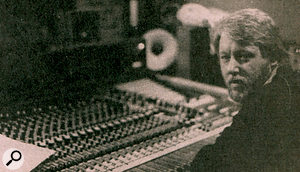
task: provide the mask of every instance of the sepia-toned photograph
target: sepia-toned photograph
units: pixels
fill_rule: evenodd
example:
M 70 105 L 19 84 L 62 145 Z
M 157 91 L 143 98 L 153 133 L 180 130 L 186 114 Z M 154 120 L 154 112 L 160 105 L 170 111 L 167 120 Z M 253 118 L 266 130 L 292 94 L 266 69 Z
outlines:
M 50 0 L 29 1 L 3 0 L 0 4 L 0 160 L 0 172 L 7 172 L 150 172 L 300 172 L 300 0 Z

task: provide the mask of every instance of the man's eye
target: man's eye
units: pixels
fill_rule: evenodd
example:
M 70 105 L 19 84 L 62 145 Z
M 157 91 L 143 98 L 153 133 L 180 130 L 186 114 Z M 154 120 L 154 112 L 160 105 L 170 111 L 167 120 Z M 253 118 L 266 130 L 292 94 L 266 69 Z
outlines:
M 254 57 L 254 55 L 252 54 L 245 54 L 243 55 L 239 55 L 241 56 L 237 57 L 240 61 L 245 63 L 249 61 L 250 59 Z
M 237 56 L 238 59 L 242 62 L 248 62 L 250 59 L 255 57 L 256 56 L 252 53 L 251 53 L 245 52 L 247 53 L 242 53 L 238 55 Z
M 240 58 L 239 56 L 239 60 L 244 63 L 248 62 L 250 58 L 249 58 L 245 56 L 241 56 Z
M 229 60 L 230 58 L 230 56 L 224 55 L 223 54 L 220 58 L 223 60 Z

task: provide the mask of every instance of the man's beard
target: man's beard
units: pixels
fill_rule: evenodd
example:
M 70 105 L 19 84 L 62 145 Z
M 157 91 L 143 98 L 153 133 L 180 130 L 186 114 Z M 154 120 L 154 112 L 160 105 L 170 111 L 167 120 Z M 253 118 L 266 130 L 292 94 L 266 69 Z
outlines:
M 245 89 L 241 91 L 236 90 L 229 88 L 229 94 L 230 98 L 236 102 L 240 103 L 244 101 L 242 100 L 246 99 L 244 98 L 248 96 L 248 92 L 247 89 Z
M 258 79 L 257 78 L 254 82 L 250 82 L 254 80 L 246 77 L 237 77 L 230 79 L 228 84 L 227 85 L 230 98 L 235 101 L 239 103 L 242 103 L 248 95 L 253 93 L 256 92 L 260 92 L 261 88 L 263 87 L 263 83 L 264 83 L 266 79 L 263 76 Z
M 248 96 L 249 92 L 252 88 L 251 87 L 247 81 L 246 78 L 242 77 L 234 77 L 230 79 L 228 85 L 227 83 L 230 98 L 235 101 L 240 103 Z

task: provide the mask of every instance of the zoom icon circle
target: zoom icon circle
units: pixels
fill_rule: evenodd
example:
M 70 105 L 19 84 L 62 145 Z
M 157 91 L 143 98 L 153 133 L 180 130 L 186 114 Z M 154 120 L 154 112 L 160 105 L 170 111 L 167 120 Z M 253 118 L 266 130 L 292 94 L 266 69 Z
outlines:
M 10 165 L 12 161 L 17 161 L 21 160 L 22 156 L 21 152 L 17 150 L 16 150 L 12 152 L 11 155 L 11 160 L 9 160 L 6 164 L 6 166 L 9 166 Z M 14 157 L 18 156 L 17 157 L 17 158 Z M 15 155 L 17 156 L 14 156 Z
M 14 170 L 18 169 L 23 166 L 24 160 L 24 156 L 21 152 L 20 150 L 14 148 L 10 148 L 12 149 L 9 149 L 3 154 L 2 161 L 5 167 L 10 170 Z

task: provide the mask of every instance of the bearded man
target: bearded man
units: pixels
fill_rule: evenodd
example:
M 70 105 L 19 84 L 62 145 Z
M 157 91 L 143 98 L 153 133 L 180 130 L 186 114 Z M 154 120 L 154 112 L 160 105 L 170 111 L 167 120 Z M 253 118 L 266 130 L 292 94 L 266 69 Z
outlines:
M 233 13 L 220 21 L 213 31 L 213 38 L 214 48 L 219 58 L 222 75 L 229 92 L 230 100 L 240 103 L 242 107 L 238 114 L 233 117 L 233 122 L 231 126 L 225 129 L 214 145 L 205 146 L 196 156 L 191 165 L 191 171 L 295 171 L 300 170 L 300 129 L 299 104 L 300 100 L 299 77 L 287 64 L 288 56 L 283 46 L 279 35 L 279 31 L 271 17 L 264 12 L 257 9 L 244 9 Z

